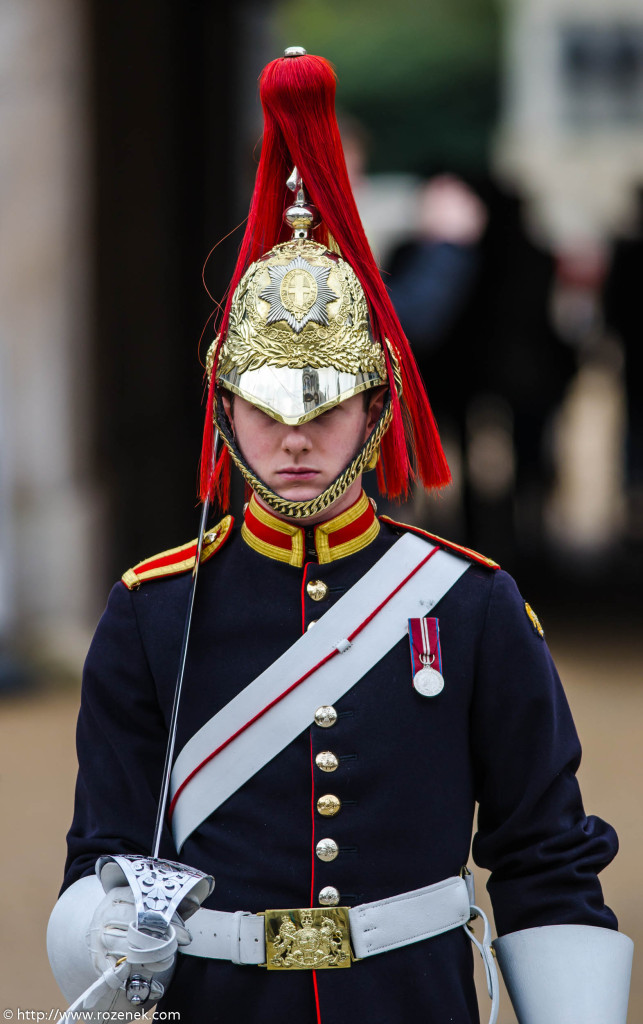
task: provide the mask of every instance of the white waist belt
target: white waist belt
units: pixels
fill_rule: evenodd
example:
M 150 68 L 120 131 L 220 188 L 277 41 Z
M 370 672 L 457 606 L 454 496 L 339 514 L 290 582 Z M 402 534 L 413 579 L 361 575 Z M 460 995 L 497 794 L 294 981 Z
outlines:
M 484 935 L 481 942 L 467 929 L 469 936 L 481 953 L 485 967 L 488 989 L 492 1004 L 489 1024 L 495 1024 L 498 1010 L 499 982 L 492 950 L 489 924 L 484 914 L 474 903 L 472 876 L 468 875 L 467 879 L 457 876 L 402 894 L 350 908 L 349 917 L 351 945 L 356 958 L 360 959 L 427 939 L 468 924 L 472 917 L 481 917 L 484 922 Z M 263 916 L 243 911 L 233 913 L 200 909 L 190 918 L 189 927 L 192 938 L 190 945 L 178 947 L 183 955 L 227 960 L 237 964 L 256 965 L 266 964 L 266 948 Z
M 467 923 L 471 915 L 471 906 L 467 884 L 463 878 L 455 876 L 440 882 L 400 895 L 350 908 L 349 915 L 351 944 L 356 957 L 362 958 L 426 939 Z M 264 964 L 266 955 L 263 917 L 244 911 L 233 913 L 203 909 L 199 909 L 190 919 L 189 925 L 192 941 L 189 945 L 180 947 L 182 954 L 228 960 L 240 964 Z

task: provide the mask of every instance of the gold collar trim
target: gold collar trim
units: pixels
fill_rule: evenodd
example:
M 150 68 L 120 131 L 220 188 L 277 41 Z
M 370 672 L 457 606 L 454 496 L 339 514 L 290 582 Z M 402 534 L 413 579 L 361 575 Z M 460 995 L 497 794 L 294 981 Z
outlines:
M 324 564 L 349 556 L 370 544 L 378 535 L 380 526 L 372 504 L 363 491 L 357 501 L 349 508 L 337 516 L 314 526 L 314 540 L 318 563 Z M 246 508 L 241 534 L 247 544 L 262 555 L 298 567 L 303 567 L 305 551 L 305 532 L 303 528 L 279 518 L 261 504 L 253 494 Z

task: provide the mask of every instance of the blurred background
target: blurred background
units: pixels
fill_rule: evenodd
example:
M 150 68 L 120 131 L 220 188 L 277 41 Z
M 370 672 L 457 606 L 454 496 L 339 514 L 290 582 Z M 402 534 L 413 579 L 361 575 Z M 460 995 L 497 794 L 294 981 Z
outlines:
M 383 510 L 486 553 L 516 575 L 522 591 L 539 613 L 566 683 L 586 752 L 582 778 L 588 810 L 614 821 L 624 852 L 605 874 L 605 888 L 626 932 L 642 936 L 643 893 L 631 884 L 642 834 L 641 570 L 643 566 L 643 305 L 643 10 L 638 0 L 395 0 L 240 0 L 225 6 L 206 0 L 0 0 L 0 679 L 4 840 L 0 878 L 12 880 L 6 898 L 17 923 L 3 933 L 0 988 L 7 1006 L 49 1010 L 61 1002 L 44 956 L 43 927 L 60 882 L 74 777 L 73 732 L 82 659 L 112 581 L 138 560 L 196 535 L 196 479 L 203 411 L 203 361 L 213 333 L 207 322 L 231 275 L 258 158 L 261 129 L 256 80 L 264 64 L 294 43 L 330 58 L 339 74 L 338 104 L 349 169 L 364 224 L 427 383 L 455 480 L 447 494 Z M 630 1022 L 643 1022 L 643 981 L 636 976 Z M 514 1020 L 506 1005 L 500 1024 Z

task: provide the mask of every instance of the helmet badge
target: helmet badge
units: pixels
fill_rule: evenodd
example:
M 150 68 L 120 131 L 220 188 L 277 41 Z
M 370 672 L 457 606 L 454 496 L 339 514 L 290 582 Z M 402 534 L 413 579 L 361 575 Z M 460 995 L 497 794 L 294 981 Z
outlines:
M 280 321 L 286 321 L 295 333 L 299 334 L 310 321 L 327 327 L 329 323 L 327 308 L 329 303 L 340 298 L 327 284 L 330 268 L 314 266 L 299 255 L 285 266 L 269 266 L 270 283 L 260 294 L 260 298 L 269 302 L 271 308 L 266 320 L 268 324 Z

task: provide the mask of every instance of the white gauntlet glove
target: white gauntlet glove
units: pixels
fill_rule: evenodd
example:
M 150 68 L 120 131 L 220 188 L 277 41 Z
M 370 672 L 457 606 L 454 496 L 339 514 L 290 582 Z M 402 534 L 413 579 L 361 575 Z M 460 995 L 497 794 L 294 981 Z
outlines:
M 508 934 L 494 941 L 493 945 L 519 1024 L 622 1024 L 626 1022 L 633 948 L 633 942 L 621 933 L 602 927 L 568 924 L 536 927 Z
M 133 855 L 106 855 L 97 862 L 98 877 L 83 877 L 63 893 L 51 915 L 47 937 L 48 953 L 54 974 L 64 994 L 73 1003 L 58 1024 L 67 1024 L 86 1011 L 88 1020 L 95 1011 L 126 1011 L 128 1016 L 145 1010 L 161 998 L 172 978 L 178 947 L 190 943 L 191 937 L 184 924 L 184 919 L 194 913 L 213 889 L 213 878 L 186 865 Z
M 179 915 L 174 913 L 168 935 L 163 938 L 156 938 L 139 931 L 135 927 L 136 917 L 135 898 L 129 886 L 120 886 L 111 890 L 102 899 L 94 913 L 87 936 L 87 942 L 93 964 L 100 975 L 114 967 L 125 958 L 133 971 L 140 976 L 137 1006 L 154 1003 L 161 997 L 172 977 L 178 946 L 189 944 L 191 937 Z

